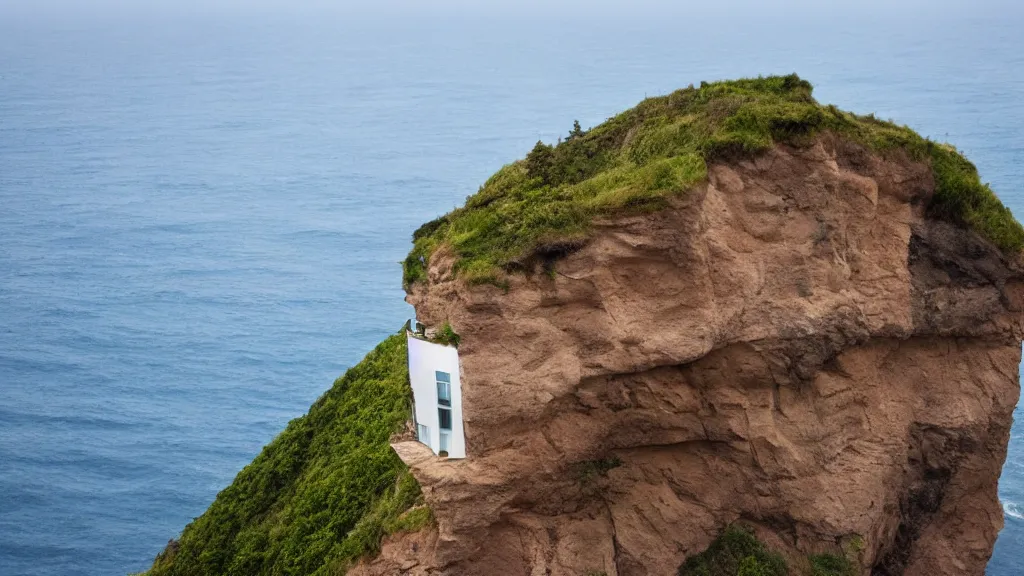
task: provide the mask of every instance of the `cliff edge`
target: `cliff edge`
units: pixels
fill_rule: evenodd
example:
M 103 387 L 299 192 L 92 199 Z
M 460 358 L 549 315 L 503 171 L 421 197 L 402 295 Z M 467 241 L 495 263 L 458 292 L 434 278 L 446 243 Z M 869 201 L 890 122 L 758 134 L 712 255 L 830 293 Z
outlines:
M 416 442 L 391 436 L 394 453 L 385 453 L 388 432 L 398 432 L 407 388 L 396 339 L 370 355 L 273 443 L 155 562 L 152 574 L 553 575 L 982 575 L 1003 520 L 996 491 L 1019 389 L 1024 291 L 1024 231 L 960 153 L 896 125 L 816 103 L 809 84 L 794 75 L 706 84 L 651 99 L 585 132 L 578 125 L 556 146 L 538 143 L 525 159 L 504 167 L 459 209 L 421 227 L 403 269 L 409 301 L 423 323 L 453 326 L 458 334 L 468 459 L 447 461 Z
M 1020 386 L 1022 275 L 1019 249 L 952 213 L 935 210 L 949 178 L 934 158 L 905 146 L 877 146 L 854 130 L 789 127 L 765 149 L 707 155 L 706 178 L 680 194 L 658 196 L 658 208 L 594 215 L 585 232 L 565 242 L 546 236 L 482 282 L 473 277 L 473 250 L 463 254 L 442 228 L 422 274 L 408 289 L 420 320 L 451 323 L 461 333 L 468 461 L 407 458 L 438 520 L 438 535 L 416 573 L 487 574 L 672 574 L 732 523 L 742 522 L 789 557 L 794 574 L 811 570 L 805 555 L 830 553 L 848 558 L 856 574 L 982 574 L 1003 518 L 996 491 Z M 388 556 L 404 557 L 401 539 L 360 573 L 391 573 Z M 647 119 L 626 130 L 619 153 L 628 155 Z M 455 229 L 477 214 L 456 212 L 440 224 Z

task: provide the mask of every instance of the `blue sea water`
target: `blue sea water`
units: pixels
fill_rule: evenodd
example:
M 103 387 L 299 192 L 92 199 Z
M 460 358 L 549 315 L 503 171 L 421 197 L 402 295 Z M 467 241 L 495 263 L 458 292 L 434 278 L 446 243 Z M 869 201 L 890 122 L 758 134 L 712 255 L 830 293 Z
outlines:
M 796 71 L 815 83 L 818 100 L 900 121 L 963 149 L 1019 217 L 1024 216 L 1024 10 L 994 6 L 835 9 L 806 7 L 796 12 L 724 5 L 703 10 L 615 11 L 547 15 L 539 3 L 528 10 L 403 12 L 273 8 L 190 11 L 185 9 L 42 12 L 0 10 L 0 575 L 117 574 L 141 570 L 290 419 L 301 414 L 334 378 L 411 315 L 400 288 L 400 267 L 414 227 L 456 206 L 502 164 L 523 155 L 538 139 L 553 141 L 578 119 L 587 127 L 650 96 L 703 80 Z M 1024 574 L 1024 424 L 1015 426 L 1000 490 L 1007 519 L 988 572 L 992 576 Z

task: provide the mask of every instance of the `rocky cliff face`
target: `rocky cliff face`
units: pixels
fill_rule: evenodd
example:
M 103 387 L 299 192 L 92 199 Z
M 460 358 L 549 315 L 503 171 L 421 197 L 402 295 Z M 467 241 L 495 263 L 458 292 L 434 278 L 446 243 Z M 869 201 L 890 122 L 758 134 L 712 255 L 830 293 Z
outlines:
M 390 538 L 379 557 L 356 567 L 352 574 L 617 575 L 673 574 L 687 557 L 703 550 L 726 525 L 743 520 L 799 566 L 808 553 L 841 551 L 855 558 L 864 575 L 982 575 L 1003 518 L 996 491 L 1019 387 L 1024 266 L 973 232 L 924 216 L 935 185 L 929 165 L 894 155 L 887 160 L 858 145 L 826 134 L 801 147 L 779 145 L 751 160 L 709 162 L 707 181 L 654 213 L 597 220 L 587 245 L 565 256 L 533 259 L 506 289 L 463 282 L 452 270 L 455 256 L 440 249 L 427 262 L 426 281 L 413 284 L 409 297 L 420 319 L 437 325 L 449 321 L 460 334 L 469 459 L 439 460 L 413 441 L 394 445 L 418 479 L 437 520 L 436 529 Z

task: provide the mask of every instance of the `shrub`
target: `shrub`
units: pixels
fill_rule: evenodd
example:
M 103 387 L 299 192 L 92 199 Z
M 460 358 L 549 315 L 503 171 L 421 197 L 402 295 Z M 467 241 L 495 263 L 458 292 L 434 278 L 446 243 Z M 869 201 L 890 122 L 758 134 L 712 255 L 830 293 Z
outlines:
M 771 565 L 764 563 L 754 556 L 746 556 L 740 563 L 736 576 L 772 576 L 776 574 L 772 569 Z
M 776 552 L 770 550 L 746 528 L 734 525 L 728 527 L 709 546 L 706 550 L 687 559 L 678 571 L 678 576 L 783 576 L 788 574 L 788 567 L 783 557 Z M 859 573 L 856 565 L 845 557 L 831 554 L 808 555 L 808 561 L 811 568 L 810 576 L 855 576 Z M 863 546 L 863 540 L 856 534 L 851 542 L 859 542 L 859 546 Z
M 856 576 L 857 571 L 853 563 L 844 557 L 830 554 L 822 554 L 809 556 L 812 569 L 811 576 Z
M 460 344 L 461 338 L 454 330 L 449 322 L 445 322 L 432 339 L 433 342 L 446 345 L 453 346 L 457 348 Z
M 786 576 L 788 572 L 786 564 L 781 555 L 771 551 L 749 531 L 742 527 L 730 526 L 704 551 L 687 559 L 678 571 L 678 576 Z

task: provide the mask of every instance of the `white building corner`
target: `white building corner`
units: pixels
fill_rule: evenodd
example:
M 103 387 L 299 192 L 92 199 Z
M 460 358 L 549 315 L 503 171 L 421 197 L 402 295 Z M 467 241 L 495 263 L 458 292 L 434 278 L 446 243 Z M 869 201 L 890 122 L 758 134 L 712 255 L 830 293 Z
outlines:
M 466 453 L 463 420 L 463 412 L 459 361 L 457 349 L 453 346 L 431 342 L 411 331 L 407 331 L 408 347 L 409 376 L 413 394 L 413 413 L 417 439 L 431 449 L 435 454 L 455 458 L 466 458 Z M 414 320 L 410 326 L 417 326 Z

